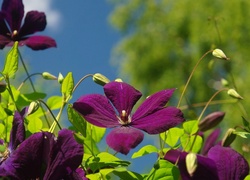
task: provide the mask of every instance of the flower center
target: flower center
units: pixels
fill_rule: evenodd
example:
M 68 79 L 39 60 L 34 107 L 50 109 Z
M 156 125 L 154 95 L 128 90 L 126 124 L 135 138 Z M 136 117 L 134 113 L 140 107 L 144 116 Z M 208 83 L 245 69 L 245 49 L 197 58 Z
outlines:
M 18 38 L 18 31 L 16 30 L 14 30 L 11 36 L 12 40 L 17 40 Z
M 118 117 L 118 120 L 121 125 L 126 125 L 130 123 L 131 121 L 131 119 L 130 114 L 129 116 L 125 110 L 122 110 L 121 115 L 120 113 L 120 117 Z

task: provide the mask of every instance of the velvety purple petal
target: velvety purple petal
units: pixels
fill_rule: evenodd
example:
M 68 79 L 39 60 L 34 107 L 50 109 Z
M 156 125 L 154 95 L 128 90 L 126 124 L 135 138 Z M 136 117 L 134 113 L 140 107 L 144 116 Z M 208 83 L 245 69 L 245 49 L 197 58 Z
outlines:
M 218 128 L 219 129 L 215 129 L 207 138 L 204 143 L 203 150 L 202 148 L 202 153 L 200 154 L 204 155 L 208 155 L 207 154 L 210 148 L 216 145 L 217 143 L 218 138 L 220 134 L 221 130 Z
M 112 127 L 119 126 L 118 119 L 116 115 L 115 111 L 113 107 L 110 103 L 108 99 L 104 96 L 97 94 L 91 94 L 93 95 L 88 95 L 80 97 L 74 104 L 73 102 L 73 108 L 83 116 L 90 123 L 100 127 Z
M 157 111 L 164 108 L 164 107 L 171 97 L 175 89 L 169 89 L 167 90 L 163 90 L 156 93 L 148 97 L 139 107 L 134 114 L 133 117 L 132 121 L 137 121 L 135 120 L 140 119 L 151 114 L 152 114 Z
M 22 2 L 22 0 L 4 0 L 2 4 L 2 12 L 4 13 L 6 21 L 7 21 L 10 27 L 12 32 L 15 30 L 17 30 L 18 31 L 21 25 L 22 19 L 24 15 L 24 6 Z
M 75 139 L 74 140 L 73 132 L 67 129 L 62 129 L 61 131 L 60 129 L 56 142 L 52 148 L 49 157 L 50 155 L 50 160 L 47 167 L 46 172 L 43 179 L 63 179 L 63 178 L 68 176 L 69 175 L 78 168 L 82 161 L 83 155 L 83 146 L 77 143 Z
M 0 49 L 2 49 L 9 44 L 12 40 L 9 38 L 5 36 L 1 35 L 0 36 Z
M 172 107 L 166 107 L 166 108 L 159 110 L 140 119 L 135 119 L 134 121 L 134 116 L 132 116 L 132 122 L 129 124 L 134 127 L 142 130 L 150 134 L 158 134 L 167 130 L 171 128 L 176 126 L 184 121 L 183 113 L 178 108 Z
M 182 180 L 219 180 L 219 179 L 215 162 L 212 160 L 208 158 L 198 155 L 197 156 L 197 168 L 193 174 L 194 175 L 190 176 L 187 170 L 186 165 L 186 157 L 187 153 L 185 152 L 181 152 L 177 150 L 171 150 L 167 152 L 164 158 L 174 164 L 178 161 L 177 163 L 181 174 Z
M 55 40 L 53 38 L 46 36 L 31 36 L 29 37 L 25 40 L 23 40 L 24 45 L 25 45 L 34 50 L 42 50 L 53 47 L 57 47 Z
M 26 15 L 23 26 L 21 28 L 19 32 L 19 35 L 20 37 L 32 34 L 39 31 L 43 31 L 45 29 L 47 22 L 46 23 L 46 18 L 45 13 L 36 11 L 29 11 Z
M 0 12 L 0 28 L 1 26 L 0 30 L 0 34 L 4 36 L 10 37 L 10 33 L 9 29 L 6 24 L 6 22 L 4 16 L 5 16 L 3 12 Z
M 66 178 L 64 179 L 71 180 L 88 180 L 88 178 L 86 178 L 85 172 L 82 168 L 78 168 L 73 172 Z
M 37 133 L 32 135 L 27 139 L 21 143 L 19 147 L 12 153 L 10 155 L 0 166 L 0 176 L 6 176 L 11 178 L 12 179 L 35 179 L 39 177 L 41 172 L 42 167 L 42 163 L 43 147 L 46 140 L 47 142 L 46 134 L 48 133 Z
M 113 149 L 116 151 L 126 155 L 127 154 L 129 153 L 130 149 L 134 148 L 141 143 L 142 139 L 143 141 L 144 134 L 140 131 L 131 127 L 127 127 L 124 126 L 113 129 L 107 136 L 106 139 L 107 144 Z
M 10 153 L 15 149 L 16 149 L 19 144 L 24 141 L 25 137 L 25 132 L 24 121 L 23 114 L 20 114 L 17 110 L 14 115 L 14 117 L 12 125 L 12 130 L 11 130 L 9 146 Z
M 249 166 L 247 162 L 242 155 L 237 152 L 231 148 L 229 147 L 224 147 L 217 145 L 210 149 L 208 153 L 208 157 L 213 160 L 216 164 L 218 171 L 218 172 L 220 179 L 243 179 L 248 175 L 249 171 Z
M 142 94 L 140 92 L 130 85 L 126 83 L 122 82 L 109 82 L 111 83 L 107 83 L 104 87 L 104 90 L 105 94 L 107 97 L 113 104 L 118 111 L 119 115 L 124 109 L 128 115 L 130 114 L 132 109 L 135 104 L 140 98 Z

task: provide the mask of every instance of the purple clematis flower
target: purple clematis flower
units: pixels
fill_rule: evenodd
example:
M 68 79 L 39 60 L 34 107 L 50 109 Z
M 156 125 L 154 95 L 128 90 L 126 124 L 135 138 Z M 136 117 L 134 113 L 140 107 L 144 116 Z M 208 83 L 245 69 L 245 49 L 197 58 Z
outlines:
M 96 126 L 108 128 L 113 128 L 106 138 L 107 144 L 114 150 L 123 154 L 128 154 L 131 149 L 136 147 L 143 139 L 144 134 L 139 130 L 142 130 L 150 134 L 158 134 L 167 130 L 179 124 L 184 121 L 183 114 L 180 110 L 175 107 L 165 107 L 166 104 L 172 96 L 174 89 L 163 90 L 152 95 L 145 100 L 132 116 L 131 112 L 133 107 L 142 95 L 140 92 L 128 84 L 121 82 L 109 82 L 104 87 L 104 92 L 106 96 L 95 94 L 83 96 L 78 99 L 73 105 L 73 108 L 81 114 L 87 121 Z
M 187 153 L 176 150 L 171 150 L 167 152 L 164 158 L 165 159 L 173 163 L 177 163 L 183 180 L 212 180 L 210 179 L 217 180 L 236 179 L 243 180 L 248 174 L 249 170 L 249 166 L 247 162 L 244 157 L 230 147 L 223 147 L 219 145 L 216 145 L 209 150 L 207 156 L 197 155 L 197 167 L 195 171 L 191 176 L 188 172 L 186 166 L 186 157 Z
M 41 50 L 46 49 L 52 47 L 56 47 L 56 41 L 50 37 L 46 36 L 29 36 L 39 31 L 43 31 L 47 25 L 45 13 L 36 11 L 31 11 L 27 12 L 26 16 L 25 16 L 23 25 L 21 26 L 24 15 L 24 6 L 21 0 L 3 0 L 2 7 L 0 14 L 0 49 L 2 49 L 6 46 L 12 46 L 14 41 L 19 41 L 19 45 L 21 46 L 25 45 L 29 47 L 34 50 Z
M 83 146 L 76 142 L 73 136 L 73 132 L 69 130 L 65 129 L 61 130 L 58 135 L 57 140 L 52 133 L 46 132 L 41 132 L 33 134 L 25 140 L 25 133 L 23 121 L 27 107 L 21 113 L 15 112 L 12 129 L 10 137 L 10 142 L 8 147 L 6 151 L 2 155 L 0 161 L 0 177 L 7 177 L 13 179 L 38 179 L 36 178 L 48 179 L 52 178 L 57 179 L 79 179 L 76 170 L 80 164 L 82 160 L 83 154 Z M 45 163 L 46 168 L 45 172 L 41 170 Z

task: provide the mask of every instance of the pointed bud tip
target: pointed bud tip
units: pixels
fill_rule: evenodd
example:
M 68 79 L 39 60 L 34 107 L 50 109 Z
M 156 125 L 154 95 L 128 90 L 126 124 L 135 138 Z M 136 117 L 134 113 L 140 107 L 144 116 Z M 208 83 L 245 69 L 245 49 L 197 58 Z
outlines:
M 98 84 L 102 86 L 103 86 L 111 81 L 105 76 L 99 73 L 95 73 L 93 76 L 93 81 Z
M 53 75 L 48 72 L 43 72 L 42 75 L 44 79 L 49 80 L 57 80 L 57 77 Z
M 238 92 L 234 89 L 229 89 L 227 92 L 229 96 L 230 96 L 237 99 L 243 100 L 243 97 L 238 94 Z
M 214 49 L 212 53 L 213 56 L 220 59 L 226 60 L 230 60 L 221 49 Z

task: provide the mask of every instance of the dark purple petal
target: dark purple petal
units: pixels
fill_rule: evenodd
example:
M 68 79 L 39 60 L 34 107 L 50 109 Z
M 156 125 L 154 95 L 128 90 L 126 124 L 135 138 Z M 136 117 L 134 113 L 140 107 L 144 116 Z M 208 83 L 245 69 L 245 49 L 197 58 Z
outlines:
M 83 155 L 83 146 L 77 143 L 73 136 L 73 132 L 67 129 L 62 129 L 64 130 L 60 130 L 56 142 L 52 148 L 50 154 L 50 160 L 48 164 L 46 172 L 43 179 L 62 179 L 67 176 L 69 175 L 78 168 L 82 161 Z
M 191 180 L 189 179 L 196 180 L 219 180 L 218 174 L 217 172 L 216 165 L 214 161 L 208 158 L 198 155 L 197 156 L 197 168 L 192 176 L 190 176 L 187 170 L 186 165 L 186 157 L 187 153 L 185 152 L 181 152 L 177 150 L 171 150 L 167 152 L 164 158 L 174 164 L 178 161 L 177 163 L 181 174 L 182 180 Z
M 29 11 L 26 15 L 23 26 L 21 28 L 19 32 L 19 35 L 20 37 L 32 34 L 39 31 L 43 31 L 45 28 L 47 23 L 46 21 L 46 17 L 44 13 L 43 12 L 33 11 Z
M 0 35 L 0 49 L 2 49 L 9 44 L 12 40 L 9 38 L 3 35 Z
M 134 114 L 133 117 L 132 121 L 137 121 L 135 120 L 140 119 L 153 113 L 163 108 L 165 108 L 164 107 L 171 97 L 175 89 L 169 89 L 167 90 L 163 90 L 156 93 L 148 97 L 139 107 Z
M 202 152 L 201 154 L 203 155 L 207 155 L 208 152 L 210 148 L 216 145 L 217 143 L 217 141 L 221 131 L 220 131 L 219 127 L 218 129 L 215 129 L 207 138 L 205 142 L 203 147 Z
M 146 116 L 140 119 L 134 119 L 134 116 L 132 116 L 132 121 L 130 125 L 134 127 L 142 130 L 150 134 L 158 134 L 167 130 L 171 128 L 176 126 L 184 121 L 183 113 L 178 109 L 174 107 L 169 107 L 162 109 Z
M 21 25 L 22 19 L 24 15 L 24 6 L 22 2 L 22 0 L 4 0 L 2 4 L 2 12 L 4 13 L 5 17 L 6 20 L 10 27 L 12 32 L 15 30 L 19 31 L 19 29 Z
M 85 172 L 82 168 L 78 168 L 66 178 L 64 179 L 71 180 L 88 180 L 88 178 L 86 178 Z
M 126 83 L 122 82 L 109 82 L 111 83 L 107 83 L 104 87 L 104 90 L 105 94 L 107 97 L 113 104 L 118 111 L 118 112 L 120 115 L 123 110 L 129 115 L 130 114 L 132 109 L 135 104 L 140 98 L 142 94 L 140 92 L 130 85 Z
M 213 160 L 216 164 L 218 171 L 218 172 L 220 179 L 243 179 L 248 175 L 249 171 L 249 166 L 247 162 L 242 155 L 237 152 L 231 148 L 229 147 L 224 147 L 217 145 L 210 149 L 208 153 L 208 157 Z
M 28 37 L 25 41 L 24 39 L 23 42 L 25 44 L 19 44 L 21 45 L 25 45 L 34 50 L 42 50 L 53 47 L 57 47 L 55 40 L 53 38 L 46 36 L 30 36 L 32 37 Z
M 100 127 L 112 127 L 119 126 L 118 119 L 116 115 L 115 111 L 108 99 L 104 96 L 96 94 L 91 94 L 93 95 L 87 95 L 80 98 L 74 103 L 73 104 L 73 108 L 83 116 L 90 123 Z
M 27 139 L 21 143 L 19 147 L 12 153 L 10 155 L 0 166 L 0 176 L 7 176 L 11 178 L 12 179 L 16 178 L 17 179 L 35 179 L 39 177 L 41 172 L 42 167 L 42 163 L 43 149 L 45 142 L 49 140 L 48 139 L 45 135 L 49 133 L 37 133 L 32 135 Z
M 107 144 L 113 149 L 116 151 L 126 155 L 127 154 L 129 153 L 130 149 L 134 148 L 141 143 L 142 139 L 143 141 L 144 134 L 140 131 L 131 127 L 127 127 L 124 126 L 113 129 L 107 136 L 106 139 Z
M 16 149 L 18 145 L 24 141 L 25 137 L 25 131 L 24 122 L 23 113 L 19 113 L 17 110 L 14 115 L 14 117 L 12 125 L 12 130 L 11 130 L 9 146 L 10 153 L 12 153 L 13 150 Z
M 0 34 L 4 36 L 10 37 L 10 33 L 9 29 L 6 24 L 4 16 L 5 16 L 3 12 L 0 12 L 0 28 L 1 26 L 0 30 Z

